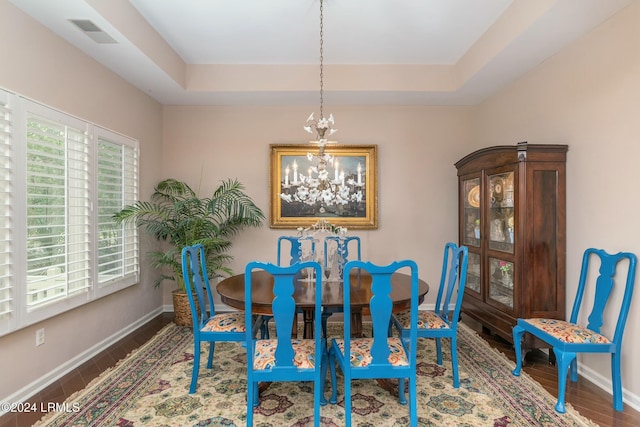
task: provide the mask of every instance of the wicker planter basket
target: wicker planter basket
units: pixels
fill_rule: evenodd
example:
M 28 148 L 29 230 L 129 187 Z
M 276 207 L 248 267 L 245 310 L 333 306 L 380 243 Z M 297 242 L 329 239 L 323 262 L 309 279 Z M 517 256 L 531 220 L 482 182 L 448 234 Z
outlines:
M 172 293 L 173 300 L 174 314 L 174 321 L 177 325 L 182 326 L 187 326 L 192 327 L 193 323 L 188 295 L 184 292 L 179 290 L 174 290 Z M 194 300 L 196 301 L 196 305 L 198 304 L 197 297 L 194 292 Z

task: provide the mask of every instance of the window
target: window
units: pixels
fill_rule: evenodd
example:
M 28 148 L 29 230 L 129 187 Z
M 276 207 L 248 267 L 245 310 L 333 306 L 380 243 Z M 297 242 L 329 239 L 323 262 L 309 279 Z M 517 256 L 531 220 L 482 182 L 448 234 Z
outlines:
M 0 201 L 6 208 L 0 219 L 0 334 L 34 323 L 136 283 L 138 279 L 138 256 L 136 227 L 116 225 L 110 218 L 114 213 L 137 199 L 138 146 L 136 141 L 87 122 L 7 92 L 0 92 Z
M 137 153 L 137 146 L 132 146 L 126 138 L 103 129 L 99 129 L 97 133 L 98 148 L 97 153 L 97 228 L 98 232 L 97 267 L 98 294 L 110 293 L 116 288 L 121 288 L 137 282 L 138 278 L 138 240 L 137 229 L 134 224 L 116 225 L 112 219 L 113 214 L 121 210 L 123 206 L 133 204 L 138 198 L 137 178 L 138 174 Z

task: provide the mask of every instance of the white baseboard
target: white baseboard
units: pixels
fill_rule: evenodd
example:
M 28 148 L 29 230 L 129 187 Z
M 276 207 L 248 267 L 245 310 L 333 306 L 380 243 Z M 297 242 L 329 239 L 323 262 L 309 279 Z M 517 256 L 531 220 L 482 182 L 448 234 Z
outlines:
M 160 307 L 141 318 L 83 352 L 74 357 L 47 374 L 37 379 L 11 395 L 1 398 L 0 401 L 5 402 L 23 402 L 43 389 L 78 367 L 127 335 L 164 312 L 164 308 Z M 0 416 L 4 415 L 7 411 L 0 411 Z
M 612 383 L 610 379 L 605 377 L 588 367 L 585 367 L 584 363 L 578 363 L 578 371 L 579 375 L 590 381 L 605 391 L 612 395 Z M 637 395 L 630 392 L 624 388 L 624 379 L 623 382 L 623 400 L 624 404 L 629 406 L 638 411 L 640 411 L 640 396 Z

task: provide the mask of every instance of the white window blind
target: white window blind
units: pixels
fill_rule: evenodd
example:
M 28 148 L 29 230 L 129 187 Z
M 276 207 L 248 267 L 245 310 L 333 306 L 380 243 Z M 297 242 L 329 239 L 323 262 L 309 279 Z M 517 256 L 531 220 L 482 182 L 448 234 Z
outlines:
M 27 134 L 27 287 L 27 306 L 30 310 L 47 303 L 88 291 L 90 285 L 89 244 L 90 203 L 89 196 L 89 148 L 84 131 L 63 122 L 65 118 L 55 121 L 29 111 L 26 118 Z
M 7 92 L 0 91 L 0 334 L 4 333 L 14 327 L 15 323 L 14 293 L 12 287 L 14 287 L 11 250 L 11 233 L 12 225 L 11 221 L 12 203 L 12 134 L 14 126 L 14 111 L 13 100 Z
M 138 257 L 137 228 L 133 225 L 116 225 L 111 217 L 125 205 L 135 203 L 138 195 L 136 178 L 138 173 L 137 152 L 135 148 L 128 145 L 126 140 L 122 142 L 122 137 L 104 130 L 98 130 L 97 156 L 98 170 L 97 174 L 98 196 L 97 221 L 98 235 L 98 283 L 100 287 L 115 286 L 117 280 L 127 279 L 125 283 L 138 280 Z
M 139 276 L 138 236 L 136 226 L 115 225 L 111 217 L 125 205 L 133 203 L 138 199 L 138 166 L 139 150 L 137 141 L 6 91 L 0 89 L 0 335 L 45 319 L 137 283 Z

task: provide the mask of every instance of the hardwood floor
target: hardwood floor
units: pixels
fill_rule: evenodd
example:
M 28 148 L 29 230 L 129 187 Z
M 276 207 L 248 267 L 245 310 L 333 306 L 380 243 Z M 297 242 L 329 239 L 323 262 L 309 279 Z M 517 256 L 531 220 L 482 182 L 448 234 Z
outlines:
M 83 388 L 102 372 L 113 366 L 121 359 L 151 338 L 155 333 L 172 320 L 172 313 L 164 313 L 110 347 L 89 361 L 27 400 L 39 406 L 41 402 L 63 402 L 69 396 Z M 610 394 L 582 378 L 576 383 L 568 383 L 566 401 L 571 404 L 584 416 L 604 427 L 635 427 L 640 425 L 640 413 L 626 404 L 623 412 L 616 412 L 613 408 Z M 549 365 L 547 355 L 539 350 L 529 353 L 524 371 L 543 385 L 555 397 L 557 390 L 556 367 Z M 0 427 L 25 427 L 31 425 L 44 414 L 38 413 L 26 413 L 22 414 L 6 414 L 0 418 Z M 498 337 L 485 333 L 480 325 L 468 319 L 463 319 L 465 323 L 473 328 L 493 346 L 513 360 L 513 349 L 509 343 Z
M 590 419 L 603 427 L 633 427 L 640 426 L 640 413 L 625 403 L 624 412 L 618 412 L 613 409 L 612 396 L 594 384 L 581 377 L 577 383 L 567 381 L 567 387 L 565 401 L 569 403 L 585 417 Z M 551 395 L 557 396 L 557 369 L 555 365 L 549 365 L 547 353 L 537 350 L 527 354 L 523 370 L 542 385 Z M 468 318 L 463 318 L 463 322 L 474 329 L 492 346 L 507 356 L 514 362 L 515 357 L 512 345 L 500 337 L 486 333 L 480 324 Z

